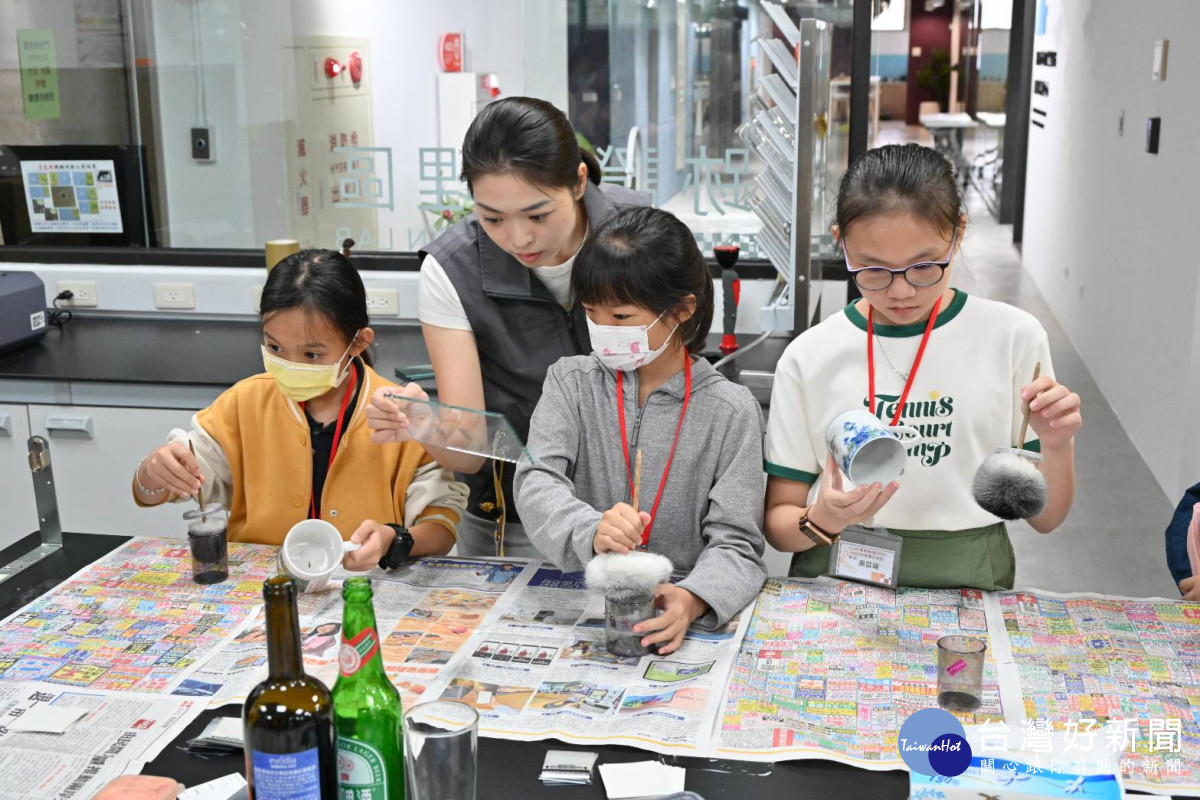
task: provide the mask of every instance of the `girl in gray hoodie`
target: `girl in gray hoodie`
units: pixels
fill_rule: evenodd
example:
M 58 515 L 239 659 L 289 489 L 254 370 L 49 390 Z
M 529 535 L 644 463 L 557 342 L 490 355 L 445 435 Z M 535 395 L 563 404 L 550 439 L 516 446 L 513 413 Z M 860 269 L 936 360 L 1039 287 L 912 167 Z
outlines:
M 677 580 L 657 587 L 660 615 L 637 626 L 646 647 L 657 643 L 663 655 L 678 649 L 690 624 L 709 629 L 724 625 L 756 596 L 764 580 L 762 413 L 749 390 L 726 379 L 699 355 L 705 345 L 713 315 L 713 282 L 690 229 L 669 213 L 652 208 L 632 208 L 614 215 L 584 244 L 575 262 L 571 289 L 587 315 L 592 355 L 563 358 L 550 368 L 530 426 L 529 449 L 534 460 L 517 467 L 514 501 L 532 543 L 564 571 L 581 570 L 594 555 L 643 547 L 671 559 Z M 640 451 L 641 486 L 633 486 Z

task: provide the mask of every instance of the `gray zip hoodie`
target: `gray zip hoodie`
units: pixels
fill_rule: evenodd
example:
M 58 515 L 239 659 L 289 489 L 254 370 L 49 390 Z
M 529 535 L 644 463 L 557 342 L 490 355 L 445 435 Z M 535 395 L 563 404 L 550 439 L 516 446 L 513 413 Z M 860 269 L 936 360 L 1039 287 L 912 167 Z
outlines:
M 703 359 L 693 362 L 692 393 L 668 480 L 652 526 L 648 549 L 669 557 L 677 574 L 687 575 L 677 583 L 705 601 L 712 610 L 696 622 L 705 629 L 723 625 L 757 595 L 765 579 L 763 521 L 762 409 L 747 388 L 730 382 Z M 527 534 L 538 550 L 565 571 L 580 571 L 594 555 L 594 538 L 603 512 L 620 502 L 631 503 L 631 483 L 622 447 L 616 403 L 616 374 L 591 355 L 563 358 L 549 369 L 540 400 L 532 416 L 528 445 L 533 461 L 520 463 L 515 476 L 515 502 Z M 686 376 L 680 372 L 650 394 L 639 410 L 637 373 L 625 375 L 624 400 L 631 463 L 639 447 L 643 454 L 640 505 L 649 512 L 657 493 L 681 412 Z

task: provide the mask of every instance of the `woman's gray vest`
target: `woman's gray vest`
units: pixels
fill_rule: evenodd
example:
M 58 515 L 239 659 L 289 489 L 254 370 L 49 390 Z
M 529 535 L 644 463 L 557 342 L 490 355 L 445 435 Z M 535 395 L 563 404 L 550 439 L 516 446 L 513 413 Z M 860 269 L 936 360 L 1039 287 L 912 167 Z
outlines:
M 442 234 L 420 253 L 436 258 L 456 290 L 476 338 L 486 409 L 505 415 L 523 441 L 527 441 L 530 418 L 539 399 L 548 368 L 560 358 L 591 352 L 585 314 L 576 303 L 568 311 L 558 304 L 544 284 L 532 276 L 531 270 L 498 247 L 485 233 L 473 213 Z M 608 218 L 625 207 L 650 205 L 649 196 L 612 184 L 596 185 L 588 181 L 583 199 L 590 231 L 595 232 Z M 491 517 L 480 509 L 480 503 L 496 504 L 492 470 L 487 466 L 475 475 L 459 475 L 471 490 L 468 511 L 479 516 Z M 508 522 L 518 521 L 512 501 L 512 465 L 504 470 L 503 488 Z

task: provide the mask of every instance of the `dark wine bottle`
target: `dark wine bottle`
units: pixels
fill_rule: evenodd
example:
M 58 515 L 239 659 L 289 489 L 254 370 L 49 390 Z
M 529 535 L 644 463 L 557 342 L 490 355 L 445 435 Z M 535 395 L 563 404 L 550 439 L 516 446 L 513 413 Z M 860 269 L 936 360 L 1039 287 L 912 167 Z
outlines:
M 243 709 L 244 743 L 249 800 L 336 800 L 338 787 L 336 734 L 331 694 L 322 682 L 305 674 L 301 654 L 295 582 L 289 576 L 275 576 L 264 582 L 269 676 L 249 693 Z

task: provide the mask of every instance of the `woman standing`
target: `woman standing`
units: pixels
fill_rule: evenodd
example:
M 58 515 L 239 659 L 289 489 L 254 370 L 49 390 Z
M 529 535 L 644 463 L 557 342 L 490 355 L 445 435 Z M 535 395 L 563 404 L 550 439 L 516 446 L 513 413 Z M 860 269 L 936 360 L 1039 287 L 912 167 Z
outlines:
M 623 207 L 649 205 L 649 196 L 602 182 L 599 164 L 579 147 L 572 125 L 554 105 L 534 98 L 514 97 L 491 103 L 471 123 L 462 146 L 462 174 L 477 208 L 424 249 L 420 280 L 419 317 L 434 371 L 440 402 L 468 408 L 482 408 L 505 415 L 523 441 L 528 439 L 530 417 L 539 399 L 548 367 L 562 357 L 588 354 L 591 349 L 585 315 L 571 295 L 571 274 L 575 256 L 589 233 Z M 512 504 L 512 469 L 495 460 L 486 468 L 484 459 L 434 448 L 437 460 L 458 472 L 471 491 L 467 511 L 458 527 L 459 555 L 540 557 L 520 525 Z M 378 443 L 407 439 L 407 421 L 399 405 L 377 393 L 368 415 Z

